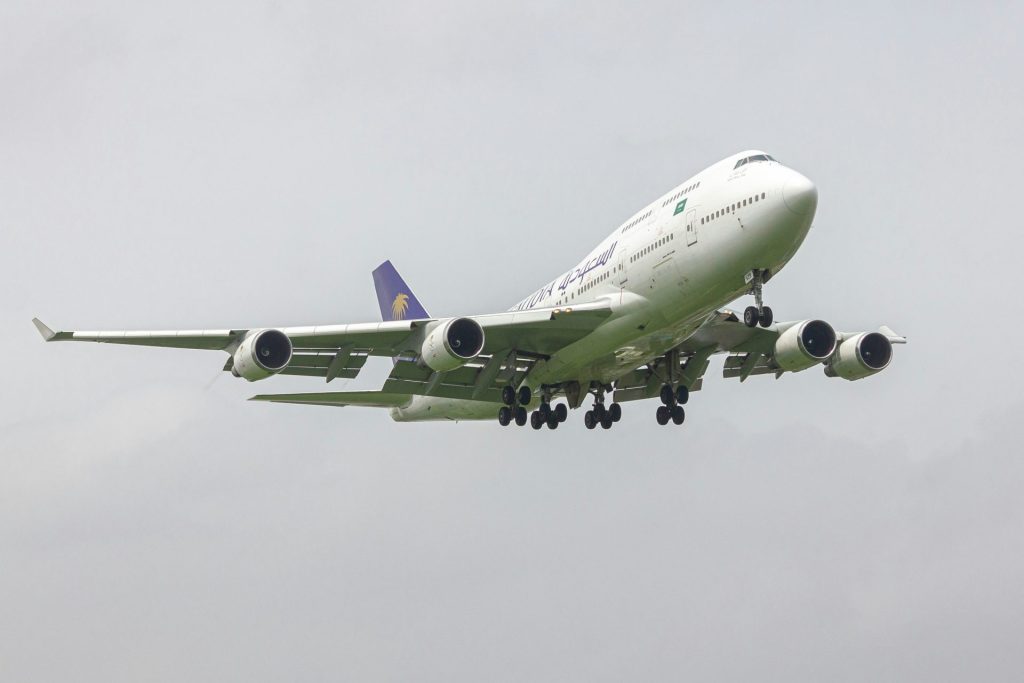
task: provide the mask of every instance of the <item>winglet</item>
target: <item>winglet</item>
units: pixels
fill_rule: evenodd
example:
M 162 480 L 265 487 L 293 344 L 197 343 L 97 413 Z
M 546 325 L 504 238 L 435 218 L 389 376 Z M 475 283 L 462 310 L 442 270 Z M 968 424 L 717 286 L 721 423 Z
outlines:
M 883 335 L 886 336 L 891 343 L 898 344 L 906 344 L 907 340 L 905 336 L 897 335 L 892 329 L 885 325 L 883 325 L 879 328 L 879 332 Z
M 53 340 L 57 335 L 54 331 L 37 318 L 33 318 L 32 321 L 44 340 L 48 342 Z

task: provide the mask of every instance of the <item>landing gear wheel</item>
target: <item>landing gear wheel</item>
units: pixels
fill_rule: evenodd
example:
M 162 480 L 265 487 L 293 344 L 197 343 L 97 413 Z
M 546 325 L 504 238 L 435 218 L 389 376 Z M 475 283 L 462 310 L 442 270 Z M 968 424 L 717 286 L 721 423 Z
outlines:
M 612 422 L 619 422 L 622 414 L 622 410 L 620 404 L 616 403 L 612 403 L 608 409 L 608 413 L 611 418 Z
M 556 405 L 553 411 L 557 418 L 559 422 L 566 422 L 568 415 L 568 409 L 564 402 Z
M 610 416 L 606 414 L 604 418 L 601 419 L 600 423 L 602 428 L 606 430 L 611 428 L 613 424 L 613 421 Z
M 671 418 L 674 424 L 680 425 L 684 422 L 685 418 L 685 412 L 682 406 L 676 404 L 671 410 Z
M 542 402 L 536 411 L 540 413 L 542 420 L 546 421 L 552 413 L 551 406 L 547 403 Z
M 667 406 L 662 405 L 658 407 L 656 414 L 656 418 L 659 425 L 666 425 L 671 417 L 671 409 Z
M 672 387 L 667 384 L 661 387 L 660 393 L 660 397 L 663 404 L 669 406 L 674 403 L 674 393 Z
M 519 406 L 515 411 L 515 421 L 518 426 L 523 426 L 527 424 L 528 418 L 528 414 L 525 408 Z
M 757 308 L 753 306 L 749 306 L 744 311 L 743 321 L 745 325 L 752 328 L 757 326 L 759 321 L 759 313 Z
M 518 403 L 523 406 L 529 405 L 531 398 L 532 394 L 528 386 L 521 386 L 518 391 Z
M 689 395 L 689 390 L 685 385 L 680 385 L 676 390 L 676 402 L 681 405 L 685 405 L 688 401 Z
M 589 410 L 584 414 L 584 422 L 587 429 L 591 430 L 595 428 L 598 422 L 595 416 L 593 411 Z
M 515 404 L 516 393 L 514 389 L 511 385 L 506 385 L 502 388 L 501 395 L 502 403 L 508 406 Z
M 530 423 L 532 428 L 539 431 L 545 422 L 538 411 L 535 411 L 530 414 Z
M 763 306 L 761 310 L 758 321 L 761 327 L 766 328 L 772 325 L 773 319 L 773 313 L 771 308 L 767 306 Z
M 604 405 L 600 403 L 594 404 L 593 412 L 595 417 L 598 422 L 602 421 L 605 416 L 607 412 Z
M 560 423 L 557 416 L 556 412 L 549 412 L 546 422 L 548 428 L 553 430 L 557 428 Z
M 512 410 L 507 406 L 502 406 L 498 412 L 498 421 L 501 426 L 508 426 L 512 419 Z

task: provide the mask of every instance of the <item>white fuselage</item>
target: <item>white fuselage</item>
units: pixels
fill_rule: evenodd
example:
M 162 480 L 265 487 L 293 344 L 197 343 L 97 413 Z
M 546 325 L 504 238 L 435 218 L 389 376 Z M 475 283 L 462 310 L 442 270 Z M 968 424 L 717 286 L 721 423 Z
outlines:
M 752 150 L 733 155 L 707 168 L 641 209 L 592 250 L 577 265 L 541 287 L 510 310 L 563 307 L 604 300 L 610 302 L 613 313 L 596 331 L 535 365 L 525 381 L 530 387 L 576 381 L 585 387 L 594 381 L 609 384 L 624 374 L 667 353 L 687 339 L 711 313 L 749 290 L 748 273 L 760 270 L 774 275 L 792 258 L 809 231 L 817 205 L 817 191 L 809 179 L 773 160 L 757 160 L 735 167 L 739 160 L 764 156 L 763 152 Z M 415 396 L 407 405 L 392 409 L 392 418 L 401 421 L 440 419 L 494 419 L 495 403 Z

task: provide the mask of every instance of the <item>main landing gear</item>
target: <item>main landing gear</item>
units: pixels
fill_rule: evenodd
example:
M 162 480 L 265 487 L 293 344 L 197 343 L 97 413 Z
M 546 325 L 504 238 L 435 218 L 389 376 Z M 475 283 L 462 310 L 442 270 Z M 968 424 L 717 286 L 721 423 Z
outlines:
M 766 280 L 766 271 L 759 270 L 755 270 L 750 273 L 752 277 L 751 284 L 751 292 L 755 298 L 755 306 L 750 306 L 745 309 L 744 314 L 744 323 L 749 327 L 755 327 L 759 325 L 765 328 L 769 327 L 773 321 L 773 313 L 771 308 L 763 305 L 762 292 L 764 283 Z
M 545 425 L 550 429 L 556 429 L 560 423 L 565 422 L 568 416 L 568 408 L 564 403 L 560 403 L 552 407 L 547 396 L 543 396 L 539 408 L 530 415 L 530 423 L 534 430 L 539 430 Z
M 507 426 L 513 421 L 519 426 L 524 426 L 527 422 L 528 415 L 525 406 L 531 401 L 531 393 L 528 387 L 522 385 L 517 392 L 513 386 L 507 385 L 502 388 L 501 398 L 504 405 L 498 410 L 498 421 L 501 426 Z
M 584 423 L 587 429 L 593 429 L 598 425 L 607 430 L 611 428 L 613 424 L 620 421 L 622 414 L 621 405 L 614 402 L 606 408 L 604 401 L 604 391 L 602 390 L 595 393 L 595 402 L 593 408 L 584 414 Z
M 677 425 L 681 425 L 685 419 L 685 411 L 683 405 L 688 402 L 689 391 L 686 386 L 680 385 L 674 389 L 670 384 L 662 385 L 660 396 L 663 405 L 659 406 L 656 413 L 656 418 L 659 425 L 666 425 L 670 420 Z

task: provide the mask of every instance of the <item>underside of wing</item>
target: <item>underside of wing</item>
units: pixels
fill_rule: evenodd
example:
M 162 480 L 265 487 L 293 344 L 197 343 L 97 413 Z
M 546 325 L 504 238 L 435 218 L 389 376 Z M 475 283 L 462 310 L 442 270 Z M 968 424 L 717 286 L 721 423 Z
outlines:
M 324 392 L 256 395 L 248 400 L 255 401 L 309 405 L 319 405 L 339 407 L 350 406 L 381 407 L 396 407 L 404 405 L 409 402 L 410 396 L 406 394 L 396 394 L 380 391 L 343 391 L 341 392 Z

